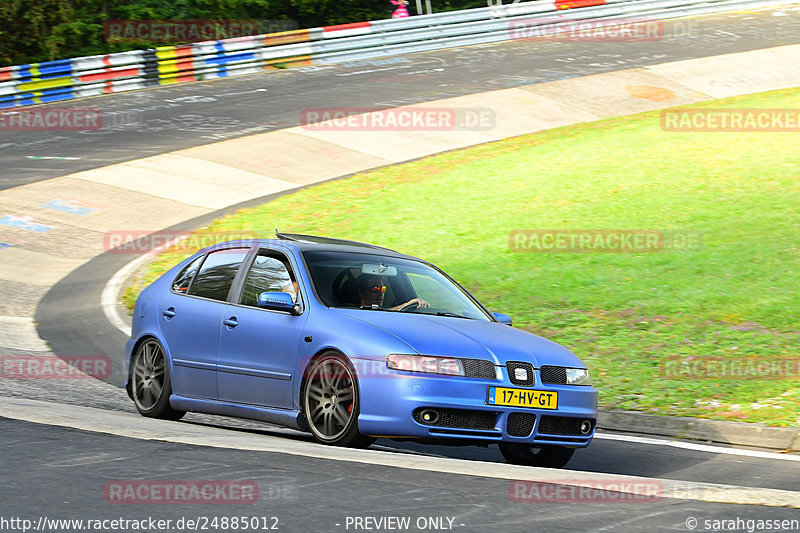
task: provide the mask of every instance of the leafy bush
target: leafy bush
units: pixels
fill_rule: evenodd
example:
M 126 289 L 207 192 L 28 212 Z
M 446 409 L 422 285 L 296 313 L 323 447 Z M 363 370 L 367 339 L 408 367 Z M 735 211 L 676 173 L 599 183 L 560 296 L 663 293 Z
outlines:
M 110 42 L 105 39 L 103 23 L 109 20 L 220 20 L 229 19 L 284 20 L 296 22 L 298 27 L 305 28 L 389 18 L 392 6 L 388 0 L 141 0 L 130 1 L 117 0 L 4 0 L 0 5 L 0 66 L 14 65 L 147 48 L 181 43 L 125 42 Z M 435 12 L 486 6 L 486 0 L 432 0 Z M 410 8 L 413 14 L 416 2 L 412 0 Z

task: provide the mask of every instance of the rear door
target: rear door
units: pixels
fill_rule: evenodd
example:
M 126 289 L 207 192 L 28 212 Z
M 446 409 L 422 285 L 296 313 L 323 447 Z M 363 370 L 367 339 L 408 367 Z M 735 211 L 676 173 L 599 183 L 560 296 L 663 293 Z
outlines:
M 159 321 L 172 361 L 172 384 L 174 394 L 192 398 L 217 399 L 216 366 L 219 351 L 220 331 L 229 292 L 236 275 L 250 248 L 232 248 L 212 252 L 189 265 L 174 281 L 171 292 L 162 296 L 159 305 Z

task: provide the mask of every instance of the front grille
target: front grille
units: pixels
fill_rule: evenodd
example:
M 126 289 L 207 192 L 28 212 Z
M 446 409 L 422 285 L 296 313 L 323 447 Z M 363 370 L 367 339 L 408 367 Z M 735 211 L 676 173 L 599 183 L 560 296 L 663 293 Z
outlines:
M 527 413 L 510 413 L 508 417 L 507 427 L 507 431 L 510 436 L 519 437 L 527 437 L 532 433 L 535 420 L 535 415 Z
M 418 423 L 428 426 L 430 426 L 465 429 L 486 430 L 491 430 L 495 429 L 496 412 L 454 409 L 424 408 L 415 409 L 413 416 Z M 423 421 L 422 413 L 426 411 L 435 411 L 438 415 L 438 419 L 432 422 Z
M 580 428 L 582 421 L 587 419 L 567 417 L 561 417 L 544 415 L 540 419 L 538 430 L 539 434 L 564 435 L 582 435 Z M 592 424 L 592 430 L 595 424 L 595 419 L 589 419 Z
M 491 361 L 475 359 L 459 359 L 462 363 L 466 377 L 485 379 L 496 379 L 497 377 L 495 365 Z
M 533 367 L 530 363 L 522 362 L 513 362 L 513 361 L 506 364 L 510 380 L 513 384 L 523 386 L 532 386 L 535 382 Z M 518 378 L 516 374 L 518 369 L 525 371 L 525 379 Z
M 567 383 L 566 368 L 553 366 L 542 366 L 540 370 L 541 378 L 542 383 L 564 385 Z

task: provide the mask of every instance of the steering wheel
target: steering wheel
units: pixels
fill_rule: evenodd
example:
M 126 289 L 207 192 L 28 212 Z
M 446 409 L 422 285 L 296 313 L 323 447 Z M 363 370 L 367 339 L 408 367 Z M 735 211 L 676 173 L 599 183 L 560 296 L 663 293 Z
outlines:
M 403 312 L 413 310 L 419 308 L 419 303 L 415 301 L 408 304 L 401 308 L 400 311 Z

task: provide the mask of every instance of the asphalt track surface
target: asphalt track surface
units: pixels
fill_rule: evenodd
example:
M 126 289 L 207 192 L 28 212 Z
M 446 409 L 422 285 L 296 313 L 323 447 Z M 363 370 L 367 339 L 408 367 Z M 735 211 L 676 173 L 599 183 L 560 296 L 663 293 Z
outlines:
M 80 171 L 240 136 L 299 125 L 303 109 L 318 107 L 393 107 L 488 91 L 669 62 L 797 43 L 800 32 L 800 12 L 790 9 L 775 17 L 771 11 L 718 14 L 664 22 L 661 38 L 653 41 L 602 42 L 572 41 L 512 41 L 331 66 L 298 68 L 248 76 L 169 86 L 52 104 L 56 107 L 93 107 L 103 111 L 105 128 L 87 132 L 36 132 L 0 131 L 0 189 Z
M 278 531 L 301 532 L 355 531 L 354 517 L 410 517 L 412 526 L 405 531 L 508 532 L 587 531 L 687 531 L 686 520 L 759 520 L 798 519 L 798 510 L 665 499 L 652 501 L 587 503 L 537 503 L 511 501 L 509 491 L 510 481 L 472 476 L 412 471 L 405 469 L 258 452 L 219 449 L 113 437 L 93 433 L 0 419 L 5 453 L 13 454 L 14 462 L 0 472 L 4 493 L 14 495 L 0 504 L 4 517 L 22 517 L 37 523 L 39 517 L 83 519 L 164 519 L 230 517 L 268 517 L 268 526 L 278 525 Z M 224 505 L 116 503 L 112 492 L 104 492 L 106 485 L 134 480 L 177 480 L 250 480 L 258 485 L 259 499 L 257 503 Z M 418 519 L 443 517 L 446 527 L 416 527 Z M 68 531 L 73 529 L 59 528 L 51 531 Z
M 729 505 L 667 499 L 645 503 L 512 503 L 508 481 L 290 456 L 127 439 L 0 418 L 0 487 L 0 517 L 108 518 L 149 516 L 174 519 L 181 516 L 277 516 L 282 531 L 344 531 L 347 516 L 452 516 L 459 531 L 598 531 L 687 530 L 687 518 L 708 519 L 753 519 L 798 518 L 797 510 Z M 86 99 L 74 105 L 95 107 L 132 122 L 90 133 L 0 132 L 0 187 L 5 188 L 155 154 L 298 124 L 302 108 L 327 106 L 394 106 L 603 72 L 799 42 L 800 12 L 788 10 L 782 17 L 766 13 L 736 13 L 698 18 L 691 36 L 665 37 L 662 41 L 633 43 L 515 42 L 426 53 L 319 69 L 298 69 Z M 642 444 L 596 439 L 588 450 L 579 451 L 568 466 L 573 470 L 800 490 L 800 462 L 750 458 Z M 108 382 L 119 387 L 123 380 L 122 347 L 126 337 L 107 322 L 99 307 L 100 292 L 111 275 L 131 260 L 131 256 L 104 254 L 67 276 L 41 300 L 36 316 L 40 334 L 58 355 L 106 354 L 113 359 L 115 369 Z M 124 505 L 105 502 L 102 487 L 106 481 L 124 479 L 245 479 L 256 479 L 263 495 L 258 504 L 240 506 Z M 425 446 L 381 440 L 374 446 L 389 453 L 420 453 L 484 461 L 503 461 L 496 448 Z M 120 388 L 91 397 L 78 386 L 60 398 L 62 402 L 130 411 L 134 408 Z M 258 423 L 190 414 L 184 422 L 301 439 Z M 181 229 L 200 226 L 214 214 L 182 224 Z M 77 159 L 37 159 L 33 157 L 68 157 Z M 260 198 L 247 203 L 256 205 L 270 198 Z

